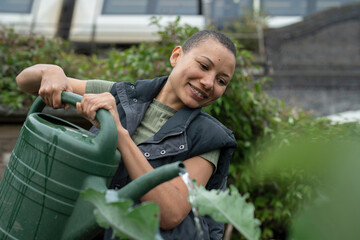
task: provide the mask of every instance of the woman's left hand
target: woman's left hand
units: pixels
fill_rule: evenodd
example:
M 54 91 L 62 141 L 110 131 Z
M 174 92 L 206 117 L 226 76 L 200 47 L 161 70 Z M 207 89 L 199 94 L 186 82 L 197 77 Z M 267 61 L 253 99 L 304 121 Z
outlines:
M 106 92 L 105 93 L 97 94 L 85 94 L 82 99 L 82 101 L 77 103 L 76 106 L 78 113 L 82 116 L 90 121 L 95 127 L 99 128 L 101 127 L 99 123 L 96 119 L 96 112 L 97 110 L 102 108 L 106 110 L 111 114 L 114 119 L 117 129 L 122 128 L 122 126 L 120 122 L 116 104 L 115 99 L 110 93 Z

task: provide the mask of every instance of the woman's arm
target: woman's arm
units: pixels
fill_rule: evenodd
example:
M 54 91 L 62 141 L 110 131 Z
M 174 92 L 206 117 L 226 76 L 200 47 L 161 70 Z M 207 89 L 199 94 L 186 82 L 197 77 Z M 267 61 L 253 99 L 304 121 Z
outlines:
M 96 110 L 100 108 L 104 108 L 108 110 L 115 120 L 118 134 L 118 141 L 117 146 L 121 153 L 122 159 L 131 179 L 135 179 L 154 169 L 149 163 L 135 143 L 132 140 L 127 130 L 123 128 L 120 122 L 114 98 L 110 93 L 104 93 L 102 94 L 85 94 L 82 102 L 77 104 L 78 112 L 92 122 L 95 121 Z M 187 199 L 188 191 L 186 186 L 180 177 L 176 178 L 159 185 L 142 197 L 141 201 L 153 201 L 157 202 L 160 208 L 160 227 L 164 229 L 171 229 L 180 224 L 190 211 L 191 207 Z M 206 185 L 213 172 L 214 166 L 206 160 L 197 156 L 184 161 L 186 167 L 192 179 L 196 179 L 197 184 Z
M 181 178 L 177 177 L 154 188 L 142 197 L 141 201 L 153 201 L 157 202 L 160 208 L 161 217 L 160 220 L 160 227 L 164 229 L 172 229 L 182 222 L 183 220 L 188 214 L 191 209 L 191 206 L 187 199 L 188 193 L 188 189 Z M 153 168 L 146 159 L 143 154 L 130 137 L 127 131 L 123 128 L 118 129 L 118 149 L 120 150 L 124 164 L 132 180 L 137 178 L 148 172 L 152 171 Z M 189 174 L 191 179 L 195 179 L 198 185 L 206 185 L 213 172 L 214 166 L 208 161 L 198 156 L 183 161 Z
M 46 104 L 54 108 L 60 108 L 65 106 L 61 102 L 61 92 L 66 91 L 73 92 L 82 95 L 85 93 L 86 83 L 87 81 L 70 78 L 66 76 L 62 68 L 56 65 L 44 64 L 39 64 L 32 66 L 25 69 L 16 77 L 16 82 L 19 87 L 24 91 L 34 95 L 40 95 Z

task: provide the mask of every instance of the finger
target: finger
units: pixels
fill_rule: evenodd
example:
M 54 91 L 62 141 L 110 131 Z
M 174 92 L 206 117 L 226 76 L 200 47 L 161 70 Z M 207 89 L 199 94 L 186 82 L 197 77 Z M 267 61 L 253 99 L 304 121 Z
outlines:
M 95 126 L 95 127 L 100 128 L 100 124 L 99 123 L 96 119 L 95 114 L 94 117 L 89 115 L 84 109 L 84 107 L 86 104 L 87 103 L 83 104 L 79 102 L 76 105 L 77 111 L 78 109 L 78 114 L 82 116 Z
M 80 102 L 77 102 L 76 105 L 76 107 L 78 114 L 82 116 L 82 106 Z
M 45 94 L 44 95 L 44 91 L 41 89 L 39 89 L 38 94 L 41 98 L 43 102 L 47 105 L 48 105 L 48 100 Z
M 52 100 L 51 104 L 52 102 L 52 107 L 54 108 L 58 108 L 62 107 L 61 96 L 61 91 L 56 91 L 52 97 L 51 101 Z
M 88 96 L 86 95 L 84 95 L 82 99 L 81 104 L 83 115 L 87 117 L 88 119 L 89 117 L 89 105 L 90 107 L 88 100 Z
M 42 97 L 44 103 L 48 106 L 50 106 L 50 101 L 48 97 Z
M 95 120 L 96 112 L 97 108 L 96 107 L 96 103 L 94 106 L 94 100 L 93 96 L 85 95 L 84 96 L 81 102 L 82 110 L 83 115 L 88 119 L 92 121 Z

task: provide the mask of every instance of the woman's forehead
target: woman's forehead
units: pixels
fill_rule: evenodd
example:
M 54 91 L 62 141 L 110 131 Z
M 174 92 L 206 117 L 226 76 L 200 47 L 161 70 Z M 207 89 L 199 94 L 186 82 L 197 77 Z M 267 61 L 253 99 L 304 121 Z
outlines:
M 213 53 L 211 54 L 217 53 L 221 53 L 226 56 L 228 55 L 234 59 L 235 59 L 235 56 L 234 55 L 228 48 L 218 41 L 211 38 L 208 38 L 201 41 L 190 49 L 190 52 L 199 53 L 205 53 L 203 54 L 210 53 L 208 54 Z
M 185 55 L 189 55 L 187 59 L 191 61 L 197 59 L 201 61 L 204 61 L 215 67 L 220 67 L 221 71 L 226 73 L 228 76 L 232 76 L 234 72 L 236 63 L 235 57 L 232 52 L 220 43 L 215 41 L 208 41 L 201 45 L 197 46 L 190 50 L 189 54 Z

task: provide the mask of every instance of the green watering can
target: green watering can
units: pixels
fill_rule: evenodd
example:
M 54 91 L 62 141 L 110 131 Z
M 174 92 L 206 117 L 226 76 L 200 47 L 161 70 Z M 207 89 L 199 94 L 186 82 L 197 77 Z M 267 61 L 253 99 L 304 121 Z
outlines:
M 115 173 L 120 161 L 120 154 L 117 148 L 117 133 L 113 118 L 106 110 L 100 109 L 96 116 L 101 126 L 97 136 L 71 123 L 51 115 L 42 113 L 45 104 L 39 96 L 34 102 L 30 109 L 0 184 L 0 240 L 10 239 L 29 240 L 35 239 L 39 240 L 58 239 L 90 239 L 98 234 L 102 230 L 96 223 L 92 213 L 94 208 L 90 202 L 85 201 L 80 198 L 80 192 L 89 187 L 100 189 L 106 189 Z M 118 195 L 124 198 L 129 198 L 135 201 L 152 188 L 179 175 L 185 169 L 181 161 L 158 168 L 137 179 L 118 191 Z M 67 92 L 62 92 L 62 102 L 74 105 L 83 98 L 79 95 Z

